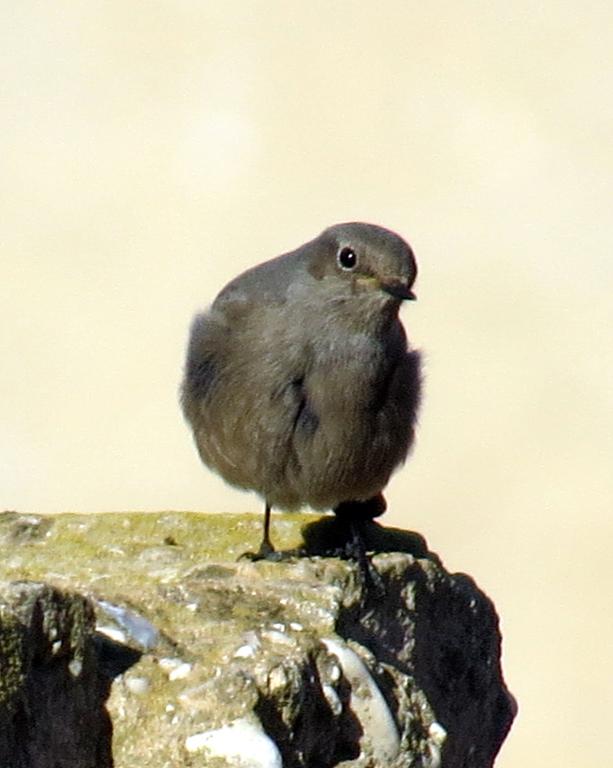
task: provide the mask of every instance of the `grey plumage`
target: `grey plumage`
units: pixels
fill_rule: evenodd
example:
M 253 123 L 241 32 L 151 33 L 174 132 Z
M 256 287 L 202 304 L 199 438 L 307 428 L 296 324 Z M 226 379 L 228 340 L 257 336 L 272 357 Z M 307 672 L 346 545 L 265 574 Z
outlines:
M 413 441 L 420 391 L 419 353 L 409 349 L 397 312 L 403 299 L 415 298 L 411 291 L 417 267 L 409 245 L 395 233 L 374 225 L 350 223 L 327 228 L 320 236 L 293 251 L 244 272 L 223 289 L 207 312 L 196 316 L 192 326 L 182 391 L 182 406 L 203 462 L 233 485 L 258 492 L 270 506 L 293 510 L 306 504 L 315 509 L 335 508 L 346 502 L 368 500 L 380 494 L 394 469 L 404 461 Z

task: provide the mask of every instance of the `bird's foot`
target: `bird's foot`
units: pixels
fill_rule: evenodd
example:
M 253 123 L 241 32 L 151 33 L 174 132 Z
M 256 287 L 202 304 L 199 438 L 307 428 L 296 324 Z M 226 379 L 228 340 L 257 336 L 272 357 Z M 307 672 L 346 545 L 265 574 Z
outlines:
M 284 550 L 276 550 L 271 545 L 265 546 L 263 542 L 258 551 L 254 552 L 247 551 L 239 556 L 238 560 L 248 560 L 252 562 L 256 562 L 265 560 L 271 562 L 279 562 L 288 561 L 305 555 L 305 551 L 299 548 Z

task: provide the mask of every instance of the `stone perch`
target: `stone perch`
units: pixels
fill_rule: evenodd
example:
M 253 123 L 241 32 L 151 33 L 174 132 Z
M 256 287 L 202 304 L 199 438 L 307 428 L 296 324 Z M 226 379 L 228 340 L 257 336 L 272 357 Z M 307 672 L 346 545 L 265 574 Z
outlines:
M 258 540 L 259 516 L 173 513 L 40 516 L 0 514 L 0 703 L 0 767 L 14 768 L 116 768 L 196 766 L 258 768 L 485 768 L 491 766 L 512 722 L 516 706 L 501 677 L 498 620 L 492 603 L 466 575 L 447 573 L 420 536 L 370 523 L 366 542 L 383 584 L 368 584 L 354 563 L 316 554 L 338 534 L 335 518 L 295 514 L 275 517 L 275 539 L 286 548 L 304 543 L 310 556 L 281 563 L 238 561 L 235 557 Z

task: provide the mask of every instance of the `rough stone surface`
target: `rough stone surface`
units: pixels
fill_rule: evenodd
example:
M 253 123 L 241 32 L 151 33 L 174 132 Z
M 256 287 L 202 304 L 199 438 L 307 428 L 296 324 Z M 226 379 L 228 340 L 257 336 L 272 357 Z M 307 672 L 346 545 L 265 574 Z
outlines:
M 512 721 L 515 705 L 502 680 L 497 616 L 491 603 L 466 575 L 447 573 L 419 536 L 371 524 L 366 541 L 380 579 L 366 578 L 355 565 L 323 554 L 340 534 L 333 517 L 295 514 L 275 517 L 273 539 L 284 548 L 304 545 L 310 556 L 278 562 L 237 561 L 237 556 L 258 543 L 260 516 L 197 515 L 184 513 L 35 516 L 0 514 L 0 578 L 7 584 L 0 592 L 0 764 L 1 768 L 183 766 L 398 768 L 483 768 L 491 765 Z
M 49 586 L 32 582 L 14 582 L 0 588 L 0 765 L 4 768 L 104 768 L 112 765 L 110 742 L 111 729 L 109 716 L 104 706 L 111 680 L 101 675 L 92 639 L 94 616 L 91 604 L 81 596 L 64 594 Z

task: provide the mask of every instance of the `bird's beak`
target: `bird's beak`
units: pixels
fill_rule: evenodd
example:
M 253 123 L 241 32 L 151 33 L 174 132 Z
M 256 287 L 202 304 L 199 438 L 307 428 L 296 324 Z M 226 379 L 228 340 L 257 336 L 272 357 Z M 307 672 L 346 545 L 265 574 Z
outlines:
M 407 285 L 399 281 L 390 281 L 386 282 L 382 282 L 381 285 L 382 290 L 391 295 L 402 300 L 416 300 L 416 295 Z

